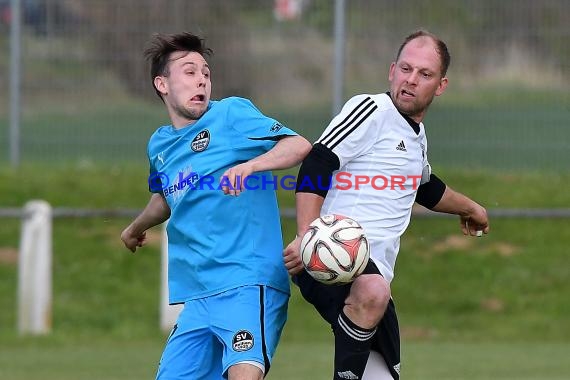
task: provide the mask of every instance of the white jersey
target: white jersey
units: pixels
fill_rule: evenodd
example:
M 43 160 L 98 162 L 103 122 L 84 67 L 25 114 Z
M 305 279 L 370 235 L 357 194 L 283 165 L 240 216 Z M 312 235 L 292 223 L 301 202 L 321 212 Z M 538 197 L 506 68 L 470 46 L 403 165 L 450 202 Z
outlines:
M 418 124 L 400 114 L 392 102 L 388 93 L 374 95 L 357 95 L 349 100 L 338 115 L 334 118 L 317 141 L 330 149 L 338 156 L 340 163 L 339 171 L 333 173 L 333 180 L 324 202 L 321 213 L 345 215 L 358 221 L 364 228 L 371 246 L 371 256 L 386 280 L 391 281 L 394 275 L 394 267 L 399 248 L 400 238 L 408 226 L 417 191 L 419 184 L 429 181 L 430 169 L 427 158 L 427 142 L 423 124 Z

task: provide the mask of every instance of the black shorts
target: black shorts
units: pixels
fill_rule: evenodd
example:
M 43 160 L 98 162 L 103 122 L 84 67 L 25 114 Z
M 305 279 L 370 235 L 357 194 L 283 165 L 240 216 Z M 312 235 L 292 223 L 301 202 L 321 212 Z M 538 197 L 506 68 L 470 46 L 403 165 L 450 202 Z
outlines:
M 335 285 L 326 285 L 315 280 L 304 270 L 292 278 L 293 282 L 299 287 L 302 295 L 308 302 L 312 304 L 319 313 L 331 326 L 334 330 L 338 323 L 338 317 L 345 304 L 346 299 L 349 295 L 351 284 Z M 395 380 L 400 378 L 394 367 L 400 364 L 400 344 L 399 327 L 394 302 L 390 298 L 385 314 L 377 327 L 377 331 L 372 342 L 372 349 L 380 353 L 386 362 L 390 371 Z M 362 274 L 381 274 L 371 259 Z

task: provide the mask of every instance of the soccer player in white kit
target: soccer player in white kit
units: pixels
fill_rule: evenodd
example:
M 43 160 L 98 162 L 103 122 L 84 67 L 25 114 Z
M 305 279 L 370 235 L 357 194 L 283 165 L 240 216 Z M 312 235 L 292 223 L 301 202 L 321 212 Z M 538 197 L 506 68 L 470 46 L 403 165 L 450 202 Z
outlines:
M 386 93 L 355 96 L 346 102 L 339 114 L 332 120 L 301 165 L 297 182 L 297 238 L 287 246 L 284 252 L 285 264 L 302 294 L 331 325 L 335 338 L 334 379 L 399 379 L 400 367 L 400 342 L 398 325 L 390 288 L 401 236 L 408 226 L 414 201 L 434 211 L 460 215 L 462 233 L 473 236 L 490 232 L 485 208 L 464 195 L 453 190 L 432 173 L 427 157 L 427 141 L 422 120 L 433 98 L 442 94 L 449 83 L 446 74 L 450 60 L 446 44 L 430 32 L 417 31 L 406 38 L 389 70 L 390 91 Z M 300 241 L 312 221 L 323 214 L 339 214 L 353 218 L 362 225 L 370 241 L 371 259 L 363 275 L 356 278 L 353 283 L 341 286 L 329 286 L 317 282 L 304 271 L 299 254 Z M 310 186 L 318 183 L 326 186 Z

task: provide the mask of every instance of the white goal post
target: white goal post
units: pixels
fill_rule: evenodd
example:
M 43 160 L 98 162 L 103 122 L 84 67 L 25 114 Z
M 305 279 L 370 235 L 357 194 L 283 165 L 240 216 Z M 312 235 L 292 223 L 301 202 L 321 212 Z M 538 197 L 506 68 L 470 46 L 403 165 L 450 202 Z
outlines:
M 182 304 L 173 305 L 169 305 L 168 300 L 169 296 L 168 291 L 168 242 L 166 229 L 167 221 L 162 226 L 161 251 L 161 285 L 160 308 L 160 327 L 164 332 L 172 329 L 183 306 Z
M 18 331 L 23 334 L 45 334 L 51 332 L 52 320 L 52 208 L 47 202 L 39 200 L 28 201 L 24 207 L 22 222 L 18 267 Z
M 18 266 L 18 312 L 17 321 L 19 333 L 37 335 L 51 333 L 52 323 L 52 230 L 53 210 L 49 203 L 39 200 L 33 200 L 26 203 L 23 209 Z M 171 330 L 174 325 L 183 305 L 168 305 L 167 270 L 168 272 L 167 255 L 168 248 L 165 223 L 162 227 L 161 248 L 160 305 L 160 317 L 159 326 L 165 332 Z

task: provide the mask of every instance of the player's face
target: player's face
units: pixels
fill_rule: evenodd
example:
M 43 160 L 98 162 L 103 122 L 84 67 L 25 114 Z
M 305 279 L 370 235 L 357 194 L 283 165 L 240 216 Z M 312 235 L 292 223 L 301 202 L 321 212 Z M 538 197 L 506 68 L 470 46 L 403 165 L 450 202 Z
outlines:
M 433 40 L 427 37 L 421 37 L 408 42 L 404 47 L 397 62 L 391 63 L 389 74 L 391 97 L 397 109 L 402 113 L 408 116 L 418 123 L 422 121 L 425 114 L 434 97 L 442 94 L 447 86 L 447 78 L 441 76 L 441 60 Z
M 207 109 L 211 93 L 210 69 L 204 58 L 201 54 L 194 52 L 178 52 L 171 55 L 169 66 L 169 72 L 168 76 L 155 78 L 155 85 L 163 94 L 163 98 L 169 108 L 174 125 L 178 127 L 193 123 L 203 115 Z

